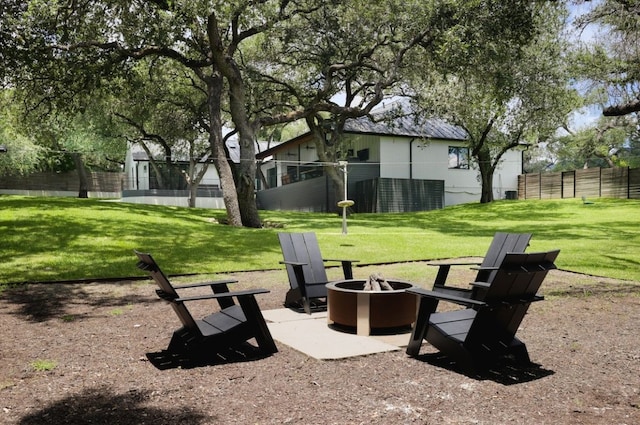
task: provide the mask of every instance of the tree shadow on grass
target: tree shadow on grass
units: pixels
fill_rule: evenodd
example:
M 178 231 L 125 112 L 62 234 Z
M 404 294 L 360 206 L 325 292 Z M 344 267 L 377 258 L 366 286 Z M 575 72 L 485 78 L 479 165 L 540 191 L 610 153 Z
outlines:
M 143 406 L 150 397 L 150 391 L 131 390 L 123 394 L 115 394 L 109 388 L 99 387 L 86 390 L 80 394 L 72 395 L 42 408 L 22 418 L 19 425 L 67 424 L 72 425 L 79 424 L 102 424 L 106 425 L 117 424 L 123 425 L 168 424 L 202 424 L 211 420 L 202 413 L 192 408 L 172 408 L 169 404 L 166 409 L 147 407 Z
M 533 363 L 526 365 L 519 364 L 508 358 L 503 359 L 489 368 L 482 371 L 470 372 L 463 369 L 450 358 L 440 353 L 428 353 L 417 357 L 418 360 L 423 361 L 434 366 L 449 370 L 456 373 L 462 374 L 472 379 L 480 381 L 489 380 L 506 386 L 511 385 L 520 384 L 533 381 L 555 374 L 552 370 L 545 369 L 540 365 Z
M 177 353 L 166 350 L 158 352 L 147 353 L 146 355 L 150 362 L 159 370 L 175 369 L 177 368 L 188 369 L 234 363 L 249 362 L 264 359 L 272 354 L 265 354 L 257 347 L 247 342 L 242 344 L 215 352 L 197 353 Z
M 110 294 L 94 294 L 86 292 L 81 286 L 70 284 L 31 284 L 17 286 L 4 290 L 0 302 L 19 307 L 13 314 L 23 316 L 27 321 L 41 322 L 56 318 L 63 318 L 74 305 L 81 304 L 93 307 L 121 307 L 134 304 L 143 304 L 157 301 L 144 296 L 132 295 L 122 296 Z

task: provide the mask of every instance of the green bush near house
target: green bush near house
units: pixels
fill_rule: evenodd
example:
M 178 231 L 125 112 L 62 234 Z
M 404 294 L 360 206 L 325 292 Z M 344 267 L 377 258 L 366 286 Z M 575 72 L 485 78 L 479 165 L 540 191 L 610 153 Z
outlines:
M 0 284 L 102 278 L 117 278 L 143 275 L 135 266 L 134 249 L 151 252 L 169 274 L 206 274 L 282 268 L 277 232 L 316 231 L 324 255 L 328 258 L 358 259 L 360 265 L 469 256 L 483 256 L 495 231 L 533 233 L 530 251 L 558 248 L 562 249 L 557 265 L 564 269 L 589 274 L 640 281 L 640 200 L 599 199 L 592 205 L 584 205 L 580 199 L 520 201 L 498 201 L 491 204 L 466 204 L 428 212 L 388 214 L 353 214 L 348 219 L 348 235 L 342 235 L 342 217 L 336 214 L 264 211 L 260 214 L 266 225 L 263 229 L 234 228 L 218 223 L 225 218 L 225 211 L 131 204 L 93 199 L 27 197 L 0 195 Z

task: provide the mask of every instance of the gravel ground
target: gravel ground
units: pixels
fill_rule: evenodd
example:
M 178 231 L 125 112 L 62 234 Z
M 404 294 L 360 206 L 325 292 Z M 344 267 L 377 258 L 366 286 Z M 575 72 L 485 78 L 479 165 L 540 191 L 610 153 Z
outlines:
M 425 343 L 422 357 L 415 359 L 400 351 L 333 361 L 315 360 L 278 343 L 279 353 L 262 359 L 249 349 L 202 364 L 159 370 L 146 356 L 164 349 L 179 322 L 169 306 L 156 297 L 150 281 L 70 284 L 33 284 L 4 291 L 0 296 L 0 324 L 4 336 L 0 340 L 0 423 L 7 424 L 367 424 L 640 424 L 640 283 L 600 278 L 553 270 L 542 285 L 546 301 L 533 304 L 517 335 L 527 344 L 532 360 L 540 366 L 521 370 L 505 366 L 483 376 L 466 376 L 440 356 Z M 258 298 L 261 309 L 281 308 L 287 286 L 285 272 L 274 271 L 231 274 L 239 280 L 237 288 L 266 287 L 272 291 Z M 390 277 L 410 279 L 428 288 L 436 270 L 419 263 L 402 264 L 356 268 L 355 275 L 365 277 L 375 271 Z M 450 278 L 464 283 L 473 277 L 469 271 L 454 272 Z

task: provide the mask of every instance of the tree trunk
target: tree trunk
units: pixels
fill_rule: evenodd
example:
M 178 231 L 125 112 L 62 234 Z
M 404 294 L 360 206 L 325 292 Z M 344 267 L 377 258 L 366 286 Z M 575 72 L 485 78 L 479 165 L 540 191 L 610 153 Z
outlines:
M 247 142 L 253 147 L 254 143 L 253 140 L 240 144 L 241 148 L 241 162 L 238 167 L 238 181 L 237 190 L 241 216 L 242 224 L 247 227 L 258 228 L 262 227 L 261 219 L 257 208 L 255 190 L 255 179 L 257 172 L 257 166 L 255 160 L 255 149 L 247 147 Z M 245 157 L 249 155 L 242 154 L 243 150 L 250 153 L 253 159 Z
M 220 36 L 216 14 L 212 12 L 208 17 L 207 26 L 207 33 L 214 63 L 214 70 L 219 71 L 220 83 L 221 88 L 223 76 L 228 84 L 229 103 L 232 120 L 239 135 L 240 155 L 240 164 L 236 166 L 236 192 L 233 193 L 238 216 L 233 218 L 240 221 L 239 225 L 250 227 L 261 227 L 261 221 L 257 210 L 255 192 L 256 165 L 255 150 L 255 135 L 256 131 L 251 124 L 247 111 L 247 102 L 245 94 L 245 85 L 241 73 L 234 60 L 233 53 L 237 47 L 233 42 L 226 49 Z M 228 196 L 223 186 L 223 192 Z
M 242 226 L 242 221 L 236 188 L 231 167 L 228 161 L 222 134 L 221 101 L 223 81 L 222 76 L 216 73 L 207 81 L 208 89 L 208 103 L 210 119 L 209 139 L 212 153 L 212 159 L 218 173 L 223 194 L 223 198 L 227 214 L 228 224 L 234 226 Z
M 188 207 L 191 208 L 195 208 L 196 206 L 198 183 L 195 184 L 193 183 L 189 185 L 189 190 Z
M 79 181 L 79 189 L 78 198 L 88 198 L 89 184 L 88 176 L 87 171 L 84 165 L 81 154 L 77 153 L 71 153 L 78 175 Z
M 330 165 L 325 165 L 324 169 L 332 183 L 332 187 L 336 196 L 337 201 L 343 200 L 344 194 L 344 177 L 342 173 L 338 167 Z M 339 213 L 342 213 L 342 209 L 338 207 L 336 202 L 336 204 L 329 207 L 334 208 L 329 210 Z
M 151 152 L 148 146 L 143 142 L 139 142 L 139 144 L 143 149 L 147 155 L 147 157 L 149 160 L 150 167 L 154 169 L 157 186 L 158 189 L 166 189 L 164 182 L 163 174 L 161 169 L 158 165 Z M 149 178 L 149 189 L 151 189 L 151 178 Z
M 189 191 L 188 206 L 192 208 L 196 207 L 197 193 L 198 187 L 205 175 L 209 165 L 209 163 L 203 163 L 199 171 L 198 168 L 199 159 L 195 158 L 194 155 L 193 142 L 191 142 L 190 151 L 190 162 L 188 172 L 185 173 L 185 178 L 187 182 Z
M 235 67 L 231 67 L 232 75 L 228 76 L 230 107 L 233 122 L 238 131 L 240 151 L 240 163 L 236 165 L 236 177 L 237 193 L 242 223 L 244 227 L 261 228 L 262 224 L 257 208 L 255 191 L 256 191 L 255 183 L 257 172 L 255 141 L 256 130 L 250 121 L 246 111 L 245 88 L 239 72 Z
M 480 203 L 490 203 L 494 201 L 493 188 L 493 177 L 495 168 L 488 153 L 482 150 L 478 155 L 477 160 L 479 168 L 481 184 L 481 196 Z
M 314 137 L 314 142 L 319 160 L 326 164 L 322 167 L 329 178 L 337 200 L 342 200 L 344 193 L 344 176 L 337 166 L 327 164 L 337 164 L 338 159 L 336 152 L 340 150 L 340 144 L 342 137 L 342 132 L 338 129 L 334 129 L 333 133 L 328 136 L 322 126 L 322 122 L 319 122 L 312 116 L 306 118 L 307 123 Z M 328 206 L 329 210 L 339 213 L 343 211 L 337 205 Z M 329 144 L 327 140 L 330 136 L 333 143 Z

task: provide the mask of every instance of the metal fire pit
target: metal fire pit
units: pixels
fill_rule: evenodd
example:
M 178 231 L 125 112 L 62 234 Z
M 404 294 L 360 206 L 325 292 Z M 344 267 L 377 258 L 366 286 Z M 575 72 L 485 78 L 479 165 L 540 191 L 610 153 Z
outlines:
M 387 280 L 394 290 L 364 291 L 363 289 L 366 279 L 355 279 L 331 282 L 327 284 L 328 323 L 356 328 L 357 335 L 370 335 L 372 329 L 385 329 L 406 327 L 415 322 L 417 311 L 417 296 L 404 291 L 415 286 L 408 282 L 393 280 Z

